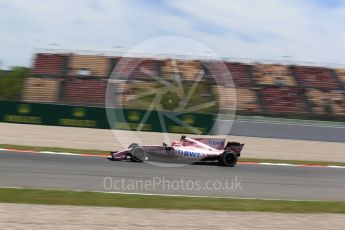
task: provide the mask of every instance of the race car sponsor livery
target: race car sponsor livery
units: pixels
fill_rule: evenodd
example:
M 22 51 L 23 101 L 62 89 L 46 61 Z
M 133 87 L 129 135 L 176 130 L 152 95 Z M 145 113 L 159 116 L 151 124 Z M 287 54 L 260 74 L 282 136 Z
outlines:
M 137 162 L 150 161 L 154 161 L 168 163 L 194 163 L 200 161 L 217 161 L 222 165 L 231 167 L 235 166 L 243 148 L 245 145 L 237 142 L 228 142 L 225 146 L 225 139 L 217 138 L 187 138 L 186 136 L 182 136 L 180 140 L 174 141 L 170 145 L 163 143 L 160 145 L 140 145 L 133 143 L 126 149 L 122 151 L 115 151 L 111 152 L 110 160 L 120 161 L 123 160 L 129 160 Z

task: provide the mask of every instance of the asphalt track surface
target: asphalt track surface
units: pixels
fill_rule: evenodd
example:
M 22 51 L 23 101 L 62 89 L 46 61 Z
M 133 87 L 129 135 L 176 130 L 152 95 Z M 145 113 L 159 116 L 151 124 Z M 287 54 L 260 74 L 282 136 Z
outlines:
M 345 143 L 345 125 L 330 125 L 311 123 L 303 123 L 270 121 L 250 120 L 235 120 L 230 131 L 230 135 L 241 136 L 256 137 L 273 138 L 288 139 L 305 140 L 317 141 L 338 142 Z M 228 121 L 222 121 L 225 125 Z
M 214 164 L 191 165 L 175 168 L 158 167 L 147 163 L 119 162 L 113 162 L 101 157 L 87 157 L 30 153 L 24 153 L 0 151 L 0 187 L 20 187 L 29 188 L 62 189 L 116 192 L 184 195 L 199 196 L 236 197 L 249 198 L 286 199 L 309 200 L 345 200 L 345 170 L 340 168 L 296 167 L 264 165 L 238 165 L 234 168 L 220 167 Z

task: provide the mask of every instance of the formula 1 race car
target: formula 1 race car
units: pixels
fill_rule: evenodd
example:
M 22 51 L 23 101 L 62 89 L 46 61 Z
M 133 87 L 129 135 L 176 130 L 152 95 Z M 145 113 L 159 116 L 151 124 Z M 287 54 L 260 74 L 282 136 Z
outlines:
M 142 162 L 146 160 L 155 162 L 182 163 L 192 163 L 202 161 L 219 161 L 220 165 L 231 167 L 235 166 L 240 155 L 244 145 L 237 142 L 228 142 L 224 148 L 225 139 L 215 138 L 188 138 L 183 135 L 179 141 L 173 141 L 170 147 L 164 143 L 161 145 L 139 145 L 133 142 L 126 150 L 120 151 L 113 151 L 108 159 L 116 161 L 120 161 L 129 159 L 135 162 Z

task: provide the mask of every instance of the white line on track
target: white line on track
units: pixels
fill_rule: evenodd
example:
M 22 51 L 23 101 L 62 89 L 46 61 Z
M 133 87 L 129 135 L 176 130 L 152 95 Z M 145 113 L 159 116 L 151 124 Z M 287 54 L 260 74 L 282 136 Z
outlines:
M 47 154 L 62 155 L 69 155 L 78 156 L 79 154 L 64 152 L 58 152 L 44 151 L 40 151 L 36 153 Z
M 284 166 L 299 166 L 295 164 L 281 163 L 272 163 L 260 162 L 257 164 L 265 165 L 269 165 Z
M 301 167 L 322 168 L 330 168 L 345 169 L 345 166 L 327 165 L 309 164 L 311 165 L 305 164 L 296 164 L 280 163 L 260 162 L 238 162 L 238 164 L 247 165 L 261 165 L 276 166 L 280 166 Z M 26 153 L 41 154 L 62 155 L 82 157 L 98 157 L 105 158 L 109 156 L 107 155 L 85 154 L 80 154 L 64 152 L 39 151 L 37 152 L 30 150 L 25 150 L 5 149 L 0 149 L 0 153 L 2 151 L 13 152 Z

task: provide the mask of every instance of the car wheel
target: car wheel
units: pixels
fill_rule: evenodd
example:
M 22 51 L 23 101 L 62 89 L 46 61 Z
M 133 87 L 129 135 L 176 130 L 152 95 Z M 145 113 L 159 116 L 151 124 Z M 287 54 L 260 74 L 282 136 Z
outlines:
M 135 162 L 143 162 L 146 158 L 146 153 L 144 149 L 139 147 L 132 149 L 131 158 L 131 160 Z
M 219 160 L 222 165 L 225 166 L 230 167 L 234 167 L 236 165 L 237 161 L 237 159 L 238 159 L 236 154 L 232 151 L 226 151 L 221 155 Z

